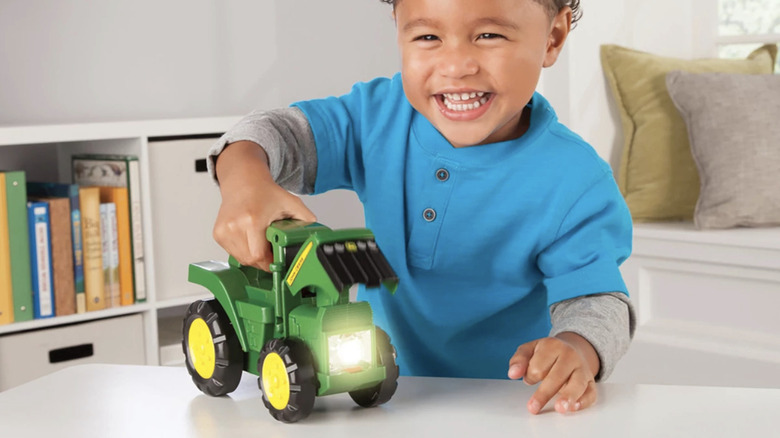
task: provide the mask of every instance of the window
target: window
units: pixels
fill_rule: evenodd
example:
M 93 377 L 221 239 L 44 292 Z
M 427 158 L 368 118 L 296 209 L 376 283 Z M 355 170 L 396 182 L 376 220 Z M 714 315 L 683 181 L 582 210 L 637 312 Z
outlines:
M 718 22 L 716 43 L 718 47 L 718 56 L 726 58 L 744 58 L 753 50 L 763 44 L 780 42 L 780 1 L 776 0 L 718 0 Z M 780 74 L 780 56 L 775 71 Z

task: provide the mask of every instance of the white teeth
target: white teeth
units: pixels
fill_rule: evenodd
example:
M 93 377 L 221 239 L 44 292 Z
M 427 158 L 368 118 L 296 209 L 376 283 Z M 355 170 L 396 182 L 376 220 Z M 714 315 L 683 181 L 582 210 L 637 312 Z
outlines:
M 455 95 L 445 94 L 444 104 L 449 110 L 454 111 L 467 111 L 476 109 L 483 105 L 485 105 L 489 98 L 483 95 L 486 93 L 482 93 L 483 96 L 477 101 L 470 103 L 466 104 L 458 103 L 453 102 L 459 102 L 462 95 L 454 94 Z
M 487 93 L 479 91 L 481 92 L 475 92 L 465 93 L 467 92 L 459 93 L 444 93 L 443 96 L 451 101 L 457 101 L 473 99 L 478 97 L 482 97 Z

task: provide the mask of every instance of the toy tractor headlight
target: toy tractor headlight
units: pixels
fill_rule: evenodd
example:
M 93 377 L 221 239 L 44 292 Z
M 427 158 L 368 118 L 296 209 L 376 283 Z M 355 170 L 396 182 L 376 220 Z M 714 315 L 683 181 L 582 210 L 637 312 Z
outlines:
M 371 330 L 365 330 L 357 332 L 328 336 L 329 358 L 329 369 L 331 374 L 337 374 L 345 372 L 353 372 L 362 370 L 368 367 L 372 361 L 372 353 Z

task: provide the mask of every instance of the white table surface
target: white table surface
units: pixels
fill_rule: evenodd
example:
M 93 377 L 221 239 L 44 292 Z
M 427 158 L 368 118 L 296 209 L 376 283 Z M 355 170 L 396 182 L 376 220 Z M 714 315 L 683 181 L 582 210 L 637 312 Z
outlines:
M 317 398 L 312 414 L 301 422 L 293 424 L 279 423 L 270 416 L 262 403 L 255 376 L 245 373 L 238 389 L 228 397 L 213 398 L 198 392 L 184 368 L 116 365 L 81 365 L 68 368 L 0 393 L 0 436 L 4 438 L 42 437 L 256 437 L 359 438 L 423 436 L 433 438 L 448 436 L 483 438 L 492 436 L 545 437 L 761 437 L 780 436 L 780 389 L 610 384 L 599 384 L 599 403 L 578 413 L 560 415 L 549 407 L 535 417 L 526 411 L 526 402 L 535 389 L 521 382 L 490 380 L 401 377 L 396 395 L 385 405 L 370 409 L 358 408 L 346 393 Z

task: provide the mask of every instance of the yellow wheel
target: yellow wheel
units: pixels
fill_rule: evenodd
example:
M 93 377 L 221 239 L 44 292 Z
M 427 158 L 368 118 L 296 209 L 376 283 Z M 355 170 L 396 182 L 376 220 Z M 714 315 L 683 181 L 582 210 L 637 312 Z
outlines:
M 277 410 L 282 410 L 288 405 L 290 393 L 290 382 L 283 359 L 275 352 L 271 352 L 265 358 L 263 362 L 261 375 L 262 379 L 261 387 L 265 389 L 264 392 L 270 404 Z
M 258 382 L 263 395 L 263 401 L 270 414 L 277 420 L 290 423 L 298 421 L 308 416 L 312 410 L 316 393 L 316 381 L 311 353 L 303 342 L 290 339 L 272 339 L 261 350 L 257 367 L 259 375 Z
M 219 304 L 213 300 L 199 300 L 191 304 L 187 310 L 184 321 L 182 346 L 185 356 L 187 369 L 197 387 L 206 394 L 214 396 L 219 396 L 227 394 L 235 390 L 240 381 L 244 365 L 244 354 L 237 336 L 227 316 Z
M 215 353 L 214 342 L 210 330 L 208 326 L 203 318 L 198 317 L 191 322 L 188 337 L 188 356 L 191 360 L 194 368 L 199 376 L 204 379 L 208 379 L 212 377 L 216 365 L 215 360 Z

